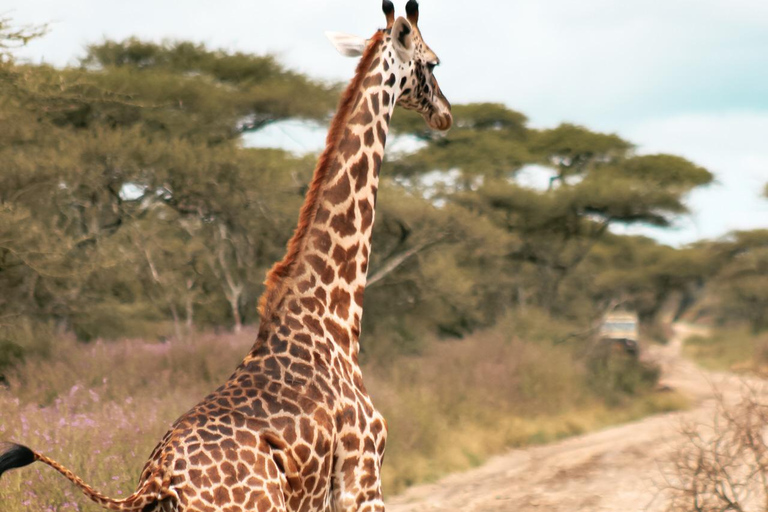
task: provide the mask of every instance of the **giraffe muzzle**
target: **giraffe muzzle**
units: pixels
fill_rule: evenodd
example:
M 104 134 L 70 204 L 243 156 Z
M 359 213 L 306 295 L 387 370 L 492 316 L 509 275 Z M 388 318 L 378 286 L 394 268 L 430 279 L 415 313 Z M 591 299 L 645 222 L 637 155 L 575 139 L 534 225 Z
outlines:
M 450 113 L 444 114 L 435 114 L 431 116 L 427 120 L 430 127 L 436 130 L 441 131 L 448 131 L 452 127 L 453 119 Z

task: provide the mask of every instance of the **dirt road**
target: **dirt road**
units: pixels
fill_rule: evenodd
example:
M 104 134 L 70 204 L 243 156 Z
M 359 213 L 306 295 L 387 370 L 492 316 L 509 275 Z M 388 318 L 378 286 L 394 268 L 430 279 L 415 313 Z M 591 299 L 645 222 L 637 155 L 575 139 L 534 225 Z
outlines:
M 543 446 L 511 451 L 490 460 L 482 466 L 463 473 L 451 475 L 434 484 L 415 487 L 387 502 L 388 512 L 463 511 L 660 511 L 664 509 L 665 497 L 658 491 L 664 482 L 659 466 L 682 439 L 678 431 L 682 421 L 711 422 L 714 408 L 713 385 L 731 400 L 735 400 L 744 383 L 742 378 L 729 374 L 703 371 L 680 356 L 683 340 L 696 331 L 693 327 L 677 324 L 675 338 L 667 347 L 657 347 L 648 355 L 662 366 L 662 383 L 691 397 L 694 405 L 690 411 L 655 416 L 640 421 Z

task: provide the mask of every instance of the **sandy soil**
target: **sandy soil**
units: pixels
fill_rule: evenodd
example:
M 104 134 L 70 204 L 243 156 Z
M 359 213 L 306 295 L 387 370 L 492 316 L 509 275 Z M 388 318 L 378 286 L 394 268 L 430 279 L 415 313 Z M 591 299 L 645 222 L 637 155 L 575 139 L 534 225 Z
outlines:
M 682 438 L 679 432 L 681 422 L 711 422 L 714 414 L 714 389 L 720 390 L 729 402 L 736 399 L 745 383 L 744 379 L 731 374 L 710 372 L 701 369 L 680 356 L 684 338 L 696 332 L 692 326 L 676 325 L 676 336 L 668 346 L 650 349 L 646 357 L 657 361 L 662 367 L 662 384 L 690 396 L 694 405 L 689 411 L 653 416 L 640 421 L 542 446 L 512 451 L 492 459 L 482 466 L 466 472 L 451 475 L 434 484 L 415 487 L 387 501 L 388 512 L 453 511 L 663 511 L 666 497 L 660 491 L 664 483 L 661 467 Z

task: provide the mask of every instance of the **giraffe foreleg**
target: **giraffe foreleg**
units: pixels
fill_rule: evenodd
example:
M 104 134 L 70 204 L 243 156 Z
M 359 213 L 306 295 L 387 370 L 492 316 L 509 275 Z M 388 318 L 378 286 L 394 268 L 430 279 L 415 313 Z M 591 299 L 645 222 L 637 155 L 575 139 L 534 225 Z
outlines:
M 333 494 L 333 504 L 334 512 L 384 512 L 384 506 L 381 488 L 381 455 L 374 450 L 365 450 L 364 447 L 372 445 L 370 439 L 366 438 L 360 439 L 358 443 L 359 449 L 349 449 L 355 446 L 350 433 L 336 454 L 335 460 Z

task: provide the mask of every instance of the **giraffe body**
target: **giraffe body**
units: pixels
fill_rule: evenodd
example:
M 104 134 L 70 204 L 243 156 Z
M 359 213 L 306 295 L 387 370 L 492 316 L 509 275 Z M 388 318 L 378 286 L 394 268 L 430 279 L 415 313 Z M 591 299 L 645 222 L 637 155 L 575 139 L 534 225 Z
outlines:
M 417 25 L 418 11 L 415 1 L 408 2 L 409 19 L 394 19 L 394 7 L 385 0 L 388 27 L 368 40 L 355 76 L 343 96 L 319 162 L 286 257 L 269 272 L 260 308 L 262 320 L 255 345 L 226 383 L 177 420 L 152 453 L 141 474 L 138 490 L 125 500 L 112 500 L 99 494 L 62 466 L 42 455 L 17 445 L 6 452 L 18 459 L 42 461 L 64 474 L 100 505 L 110 509 L 161 512 L 380 511 L 384 510 L 379 477 L 387 435 L 386 423 L 366 392 L 358 362 L 360 326 L 379 175 L 391 115 L 396 104 L 419 111 L 434 128 L 447 129 L 451 123 L 450 108 L 431 73 L 438 59 L 423 42 Z M 0 456 L 0 472 L 26 463 L 6 462 Z

